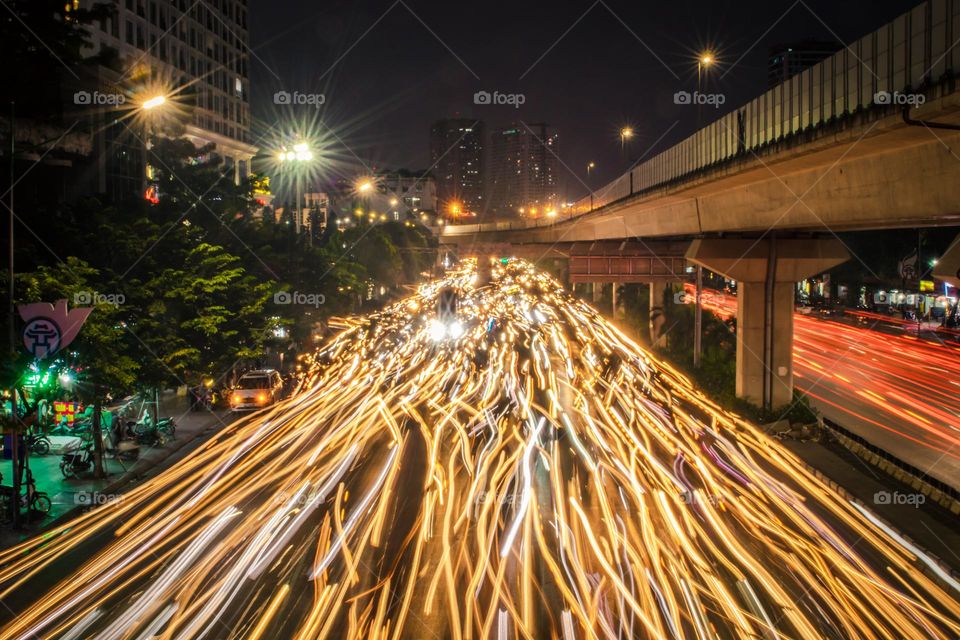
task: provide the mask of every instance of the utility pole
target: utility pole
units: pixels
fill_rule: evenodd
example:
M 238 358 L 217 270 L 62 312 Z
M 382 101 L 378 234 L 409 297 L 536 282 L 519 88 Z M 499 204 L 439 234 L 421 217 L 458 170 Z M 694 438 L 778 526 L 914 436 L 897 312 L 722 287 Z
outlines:
M 698 369 L 701 365 L 702 343 L 702 266 L 698 264 L 696 268 L 696 286 L 695 299 L 694 324 L 693 366 Z M 701 125 L 701 94 L 706 69 L 714 63 L 713 55 L 708 53 L 699 54 L 697 62 L 697 130 Z
M 702 343 L 702 291 L 703 287 L 702 282 L 703 278 L 702 274 L 703 270 L 702 266 L 698 264 L 696 267 L 696 287 L 694 317 L 694 334 L 693 357 L 693 364 L 695 368 L 699 368 L 701 363 Z
M 9 324 L 8 330 L 9 346 L 11 357 L 16 350 L 15 320 L 16 312 L 15 307 L 14 284 L 15 280 L 14 269 L 14 224 L 15 220 L 14 209 L 14 193 L 15 171 L 14 159 L 15 149 L 15 102 L 10 102 L 10 129 L 9 194 L 9 223 L 8 227 L 9 239 L 8 270 L 8 298 L 9 306 L 8 310 Z
M 16 348 L 16 337 L 15 332 L 16 316 L 14 286 L 15 282 L 14 263 L 14 228 L 15 216 L 14 212 L 15 156 L 15 102 L 11 100 L 10 108 L 9 212 L 8 296 L 9 352 L 12 363 Z M 19 527 L 20 522 L 20 477 L 21 471 L 19 461 L 19 438 L 18 431 L 14 426 L 11 431 L 11 442 L 12 484 L 14 498 L 11 507 L 12 511 L 11 516 L 12 524 L 15 529 Z M 17 424 L 17 388 L 14 384 L 11 393 L 11 425 Z
M 301 191 L 301 177 L 298 170 L 296 177 L 296 202 L 294 215 L 296 232 L 299 241 L 299 236 L 302 230 L 302 226 Z

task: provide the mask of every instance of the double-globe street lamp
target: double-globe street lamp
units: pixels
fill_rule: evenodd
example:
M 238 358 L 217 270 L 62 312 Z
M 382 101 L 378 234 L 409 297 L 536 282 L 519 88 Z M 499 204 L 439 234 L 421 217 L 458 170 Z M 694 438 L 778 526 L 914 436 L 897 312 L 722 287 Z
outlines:
M 297 141 L 290 150 L 284 147 L 278 152 L 277 157 L 281 165 L 290 167 L 294 175 L 296 191 L 296 199 L 293 218 L 296 234 L 300 234 L 303 226 L 302 215 L 302 180 L 307 164 L 313 161 L 314 155 L 307 142 Z M 312 227 L 310 237 L 312 243 Z

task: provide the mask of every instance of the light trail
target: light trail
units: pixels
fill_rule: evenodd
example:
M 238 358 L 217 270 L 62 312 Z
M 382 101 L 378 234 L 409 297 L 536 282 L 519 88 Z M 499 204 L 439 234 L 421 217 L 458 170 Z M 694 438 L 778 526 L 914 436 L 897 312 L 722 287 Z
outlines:
M 960 468 L 960 390 L 955 381 L 960 380 L 960 344 L 928 342 L 910 334 L 893 334 L 794 313 L 794 372 L 796 386 L 843 426 L 856 432 L 878 446 L 896 453 L 915 466 L 956 485 L 956 470 Z M 712 290 L 702 306 L 723 319 L 736 316 L 737 297 Z M 686 300 L 693 300 L 694 287 L 686 283 Z
M 721 410 L 668 365 L 656 359 L 528 263 L 495 267 L 492 285 L 477 289 L 471 263 L 374 316 L 348 319 L 346 329 L 308 359 L 308 373 L 293 397 L 232 425 L 179 464 L 116 501 L 0 554 L 0 601 L 27 605 L 0 630 L 0 638 L 532 638 L 956 638 L 960 632 L 960 596 L 948 582 L 927 577 L 930 560 L 858 505 L 849 503 L 809 472 L 789 451 L 737 416 Z M 439 290 L 450 285 L 461 290 L 460 338 L 436 341 L 429 335 Z

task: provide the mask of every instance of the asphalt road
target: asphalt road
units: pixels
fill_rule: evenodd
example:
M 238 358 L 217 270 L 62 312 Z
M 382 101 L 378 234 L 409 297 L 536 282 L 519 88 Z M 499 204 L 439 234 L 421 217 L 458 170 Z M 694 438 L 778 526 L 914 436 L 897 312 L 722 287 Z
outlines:
M 960 632 L 960 585 L 947 574 L 935 583 L 920 569 L 937 570 L 928 557 L 821 482 L 788 450 L 740 418 L 722 411 L 668 365 L 657 361 L 587 306 L 523 262 L 496 267 L 490 287 L 474 288 L 475 270 L 469 264 L 377 315 L 355 319 L 305 364 L 308 374 L 291 398 L 231 425 L 177 465 L 124 496 L 36 539 L 0 553 L 0 600 L 9 611 L 0 638 L 609 638 L 955 638 Z M 462 292 L 457 318 L 438 318 L 434 311 L 441 288 L 453 286 Z
M 898 327 L 888 327 L 875 319 L 839 322 L 797 312 L 794 317 L 794 364 L 795 386 L 811 398 L 812 404 L 828 418 L 933 477 L 960 490 L 960 344 L 952 341 L 938 342 L 936 338 L 927 339 Z M 724 318 L 736 314 L 737 297 L 710 290 L 703 307 Z

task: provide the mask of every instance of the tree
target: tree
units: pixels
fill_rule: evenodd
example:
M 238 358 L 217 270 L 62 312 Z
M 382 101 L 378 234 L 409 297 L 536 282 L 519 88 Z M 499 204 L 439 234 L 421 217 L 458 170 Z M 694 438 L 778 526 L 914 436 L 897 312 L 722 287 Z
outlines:
M 249 275 L 238 257 L 226 252 L 223 247 L 202 242 L 187 252 L 180 268 L 168 267 L 143 284 L 144 310 L 136 320 L 135 330 L 147 349 L 153 352 L 166 371 L 156 371 L 153 384 L 178 384 L 189 379 L 199 382 L 199 378 L 211 376 L 218 378 L 237 361 L 257 357 L 269 333 L 270 324 L 264 312 L 274 287 Z
M 19 281 L 22 301 L 53 301 L 66 298 L 69 304 L 92 303 L 94 308 L 76 339 L 69 347 L 68 360 L 76 364 L 82 373 L 76 381 L 76 388 L 83 402 L 94 405 L 93 438 L 95 453 L 95 476 L 103 477 L 103 446 L 100 427 L 100 410 L 108 389 L 118 394 L 132 389 L 137 379 L 138 362 L 129 355 L 131 351 L 130 337 L 125 329 L 127 318 L 123 305 L 123 298 L 101 293 L 106 290 L 100 272 L 76 257 L 70 257 L 63 263 L 40 267 L 34 272 L 21 274 Z M 33 406 L 27 412 L 34 413 L 38 398 L 34 398 Z

